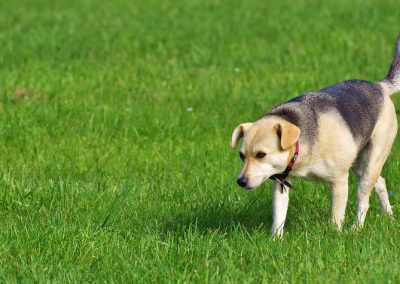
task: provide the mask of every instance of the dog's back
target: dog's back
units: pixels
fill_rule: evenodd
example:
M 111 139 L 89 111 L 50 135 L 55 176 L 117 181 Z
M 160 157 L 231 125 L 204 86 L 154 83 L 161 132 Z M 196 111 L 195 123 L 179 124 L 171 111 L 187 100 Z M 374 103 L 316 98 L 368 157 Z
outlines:
M 293 99 L 274 108 L 268 115 L 275 115 L 281 117 L 298 126 L 302 129 L 302 135 L 304 139 L 313 144 L 316 137 L 319 126 L 319 117 L 323 114 L 330 112 L 341 116 L 346 125 L 344 125 L 351 133 L 355 141 L 361 146 L 366 144 L 373 131 L 378 119 L 379 114 L 382 108 L 384 97 L 381 87 L 377 84 L 360 80 L 351 80 L 341 82 L 323 89 L 317 92 L 307 93 Z

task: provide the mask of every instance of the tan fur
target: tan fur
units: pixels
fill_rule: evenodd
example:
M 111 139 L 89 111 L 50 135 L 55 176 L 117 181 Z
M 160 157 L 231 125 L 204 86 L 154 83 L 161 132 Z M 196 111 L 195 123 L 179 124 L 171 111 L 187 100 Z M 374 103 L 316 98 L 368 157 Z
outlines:
M 243 137 L 245 131 L 251 127 L 252 123 L 243 123 L 238 126 L 237 126 L 232 135 L 231 142 L 231 146 L 234 150 L 235 149 L 239 140 L 239 139 Z
M 289 122 L 285 121 L 280 123 L 275 126 L 275 129 L 280 133 L 281 137 L 281 142 L 280 140 L 281 147 L 284 151 L 290 147 L 295 144 L 298 139 L 300 135 L 300 129 L 296 126 Z
M 333 112 L 320 115 L 319 122 L 319 134 L 316 145 L 312 145 L 312 153 L 301 151 L 300 156 L 302 160 L 296 163 L 292 174 L 310 179 L 323 180 L 333 182 L 338 178 L 340 179 L 349 169 L 357 154 L 358 148 L 349 130 L 344 127 L 345 123 L 341 117 L 341 116 Z M 335 140 L 332 139 L 332 133 L 335 133 Z

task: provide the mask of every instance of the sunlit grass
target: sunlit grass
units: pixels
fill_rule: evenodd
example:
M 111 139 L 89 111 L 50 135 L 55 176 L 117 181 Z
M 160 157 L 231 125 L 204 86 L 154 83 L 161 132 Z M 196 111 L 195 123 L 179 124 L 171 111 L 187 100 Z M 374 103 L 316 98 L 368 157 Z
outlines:
M 384 77 L 391 63 L 394 41 L 399 31 L 400 10 L 396 1 L 297 1 L 166 1 L 6 1 L 0 3 L 0 279 L 11 282 L 26 280 L 42 282 L 228 282 L 397 282 L 400 278 L 398 254 L 400 238 L 399 207 L 399 143 L 397 139 L 383 173 L 390 191 L 395 214 L 395 220 L 381 217 L 376 197 L 372 198 L 365 229 L 357 233 L 349 229 L 355 220 L 355 177 L 351 176 L 351 189 L 344 232 L 339 234 L 329 226 L 330 194 L 327 185 L 296 180 L 290 203 L 284 241 L 275 241 L 270 238 L 271 214 L 271 184 L 267 183 L 256 191 L 246 192 L 236 187 L 235 178 L 240 167 L 238 156 L 229 146 L 231 132 L 238 123 L 256 120 L 273 106 L 305 91 L 315 90 L 338 81 L 355 78 L 377 81 Z

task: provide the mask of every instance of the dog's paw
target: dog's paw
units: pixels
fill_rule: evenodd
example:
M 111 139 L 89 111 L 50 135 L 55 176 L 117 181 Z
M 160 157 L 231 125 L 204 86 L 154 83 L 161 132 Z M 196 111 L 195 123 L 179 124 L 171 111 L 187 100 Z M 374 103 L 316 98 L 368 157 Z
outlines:
M 271 237 L 275 240 L 282 240 L 283 238 L 283 228 L 278 228 L 277 230 L 274 226 L 271 231 Z
M 350 229 L 351 231 L 356 232 L 360 231 L 363 227 L 363 225 L 357 222 L 358 223 L 353 224 Z

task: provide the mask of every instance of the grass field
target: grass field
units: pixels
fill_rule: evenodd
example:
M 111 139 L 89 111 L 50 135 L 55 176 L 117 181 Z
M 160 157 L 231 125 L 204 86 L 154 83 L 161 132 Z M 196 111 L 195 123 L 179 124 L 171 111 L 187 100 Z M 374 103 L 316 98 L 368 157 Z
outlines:
M 238 123 L 256 120 L 273 106 L 303 92 L 318 89 L 341 80 L 357 78 L 376 81 L 384 78 L 392 60 L 394 42 L 400 27 L 400 11 L 398 1 L 298 1 L 281 0 L 272 2 L 259 0 L 115 1 L 73 0 L 69 1 L 21 0 L 2 0 L 0 7 L 0 280 L 6 282 L 123 282 L 132 283 L 155 282 L 248 282 L 336 282 L 400 282 L 400 182 L 399 178 L 400 144 L 397 139 L 384 170 L 395 214 L 395 220 L 381 217 L 376 196 L 372 197 L 365 228 L 358 233 L 349 229 L 355 221 L 357 180 L 351 176 L 350 194 L 344 231 L 340 234 L 330 227 L 330 192 L 326 184 L 296 181 L 289 208 L 285 239 L 276 242 L 270 238 L 272 192 L 269 181 L 252 193 L 242 190 L 234 183 L 241 164 L 237 153 L 229 148 L 231 131 Z M 400 112 L 400 96 L 392 98 Z

